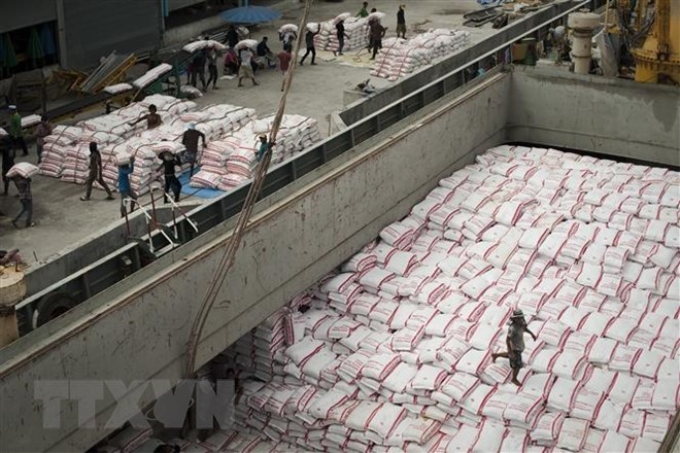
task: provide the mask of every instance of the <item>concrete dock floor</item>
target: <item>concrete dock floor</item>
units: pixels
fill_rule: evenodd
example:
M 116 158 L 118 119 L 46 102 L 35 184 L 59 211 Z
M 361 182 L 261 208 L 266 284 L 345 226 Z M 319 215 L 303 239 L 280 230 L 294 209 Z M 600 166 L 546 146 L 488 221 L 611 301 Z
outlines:
M 0 197 L 0 240 L 0 249 L 20 249 L 25 261 L 33 266 L 42 264 L 59 255 L 60 251 L 70 248 L 114 222 L 120 222 L 118 201 L 104 201 L 105 195 L 102 191 L 94 191 L 92 200 L 86 203 L 78 200 L 84 193 L 84 187 L 43 176 L 35 176 L 33 186 L 35 228 L 16 230 L 9 221 L 21 209 L 15 188 L 11 185 L 9 197 Z M 286 112 L 312 117 L 318 120 L 321 135 L 325 137 L 329 131 L 328 115 L 342 108 L 344 91 L 369 78 L 370 64 L 365 50 L 362 57 L 356 57 L 356 50 L 338 59 L 329 52 L 318 51 L 316 66 L 305 65 L 296 70 L 292 89 L 287 101 Z M 395 35 L 396 13 L 399 3 L 405 3 L 407 24 L 411 35 L 432 28 L 462 28 L 462 14 L 480 8 L 474 0 L 403 0 L 399 1 L 370 1 L 370 6 L 389 14 L 383 22 L 388 29 L 387 36 Z M 217 90 L 210 90 L 196 102 L 200 105 L 227 103 L 255 108 L 260 117 L 274 112 L 280 98 L 281 73 L 276 70 L 264 70 L 257 75 L 260 86 L 253 87 L 249 81 L 244 81 L 244 87 L 237 89 L 237 80 L 219 80 Z M 258 40 L 263 36 L 269 36 L 271 50 L 278 53 L 280 46 L 276 30 L 284 23 L 297 22 L 302 13 L 302 5 L 289 1 L 284 3 L 284 13 L 280 21 L 253 29 L 253 37 Z M 361 1 L 329 2 L 317 0 L 310 15 L 310 21 L 327 20 L 342 12 L 357 13 Z M 477 42 L 496 32 L 488 24 L 479 29 L 467 29 L 471 34 L 470 44 Z M 28 158 L 18 157 L 18 161 L 26 160 L 36 162 L 35 148 L 32 144 Z M 378 89 L 392 82 L 372 77 L 372 82 Z M 139 199 L 143 203 L 149 203 L 149 195 Z M 193 203 L 206 200 L 190 199 Z

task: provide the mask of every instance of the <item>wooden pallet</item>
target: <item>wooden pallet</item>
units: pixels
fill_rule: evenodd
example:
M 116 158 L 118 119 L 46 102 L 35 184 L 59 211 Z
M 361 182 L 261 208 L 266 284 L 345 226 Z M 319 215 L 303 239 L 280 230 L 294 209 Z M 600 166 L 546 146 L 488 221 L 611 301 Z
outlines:
M 87 74 L 81 71 L 73 70 L 60 70 L 62 69 L 53 71 L 52 76 L 53 80 L 57 83 L 61 85 L 65 85 L 67 91 L 71 91 L 76 90 L 79 85 L 87 78 Z
M 107 86 L 116 84 L 123 81 L 126 77 L 127 71 L 135 65 L 137 61 L 137 57 L 133 54 L 131 54 L 125 59 L 123 63 L 116 68 L 110 75 L 105 78 L 94 87 L 93 92 L 96 93 L 102 90 Z

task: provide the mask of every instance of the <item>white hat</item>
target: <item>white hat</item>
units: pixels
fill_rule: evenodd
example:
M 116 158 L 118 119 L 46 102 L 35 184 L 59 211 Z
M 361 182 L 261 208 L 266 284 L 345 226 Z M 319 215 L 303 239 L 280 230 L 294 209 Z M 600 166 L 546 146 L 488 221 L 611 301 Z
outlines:
M 187 129 L 194 130 L 196 126 L 194 123 L 189 123 L 187 127 L 189 128 Z
M 515 309 L 511 317 L 513 319 L 519 318 L 523 318 L 524 316 L 524 314 L 522 310 L 520 309 Z
M 9 109 L 12 110 L 17 110 L 17 109 L 16 105 L 9 105 Z

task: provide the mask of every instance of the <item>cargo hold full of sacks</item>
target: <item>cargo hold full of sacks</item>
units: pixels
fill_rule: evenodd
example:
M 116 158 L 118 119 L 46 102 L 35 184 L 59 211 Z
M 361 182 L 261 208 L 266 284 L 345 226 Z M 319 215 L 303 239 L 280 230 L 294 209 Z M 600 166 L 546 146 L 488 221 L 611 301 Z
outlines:
M 154 183 L 159 183 L 161 176 L 157 171 L 160 161 L 158 156 L 163 152 L 181 155 L 185 149 L 182 140 L 183 133 L 192 125 L 206 136 L 206 148 L 199 147 L 198 164 L 201 171 L 193 175 L 190 186 L 228 190 L 250 178 L 255 160 L 253 144 L 257 141 L 257 133 L 252 129 L 255 123 L 264 125 L 264 132 L 272 121 L 270 117 L 255 121 L 256 113 L 254 109 L 226 104 L 213 104 L 200 108 L 194 102 L 163 95 L 152 95 L 139 102 L 134 103 L 108 114 L 82 121 L 73 126 L 58 125 L 46 139 L 40 170 L 41 174 L 80 184 L 85 182 L 89 173 L 89 142 L 96 142 L 102 155 L 104 181 L 113 188 L 117 187 L 118 173 L 118 163 L 131 156 L 135 158 L 134 170 L 130 178 L 132 190 L 139 196 L 150 191 Z M 316 121 L 299 115 L 284 115 L 280 146 L 273 149 L 274 157 L 273 162 L 278 163 L 295 155 L 320 138 Z M 247 170 L 234 171 L 227 161 L 234 147 L 225 149 L 225 143 L 242 143 L 244 148 L 253 154 L 246 157 L 250 165 Z M 161 126 L 147 131 L 146 122 L 133 123 L 148 111 L 150 105 L 156 106 L 163 122 Z M 190 166 L 186 163 L 178 172 L 177 177 Z
M 202 443 L 174 440 L 184 451 L 265 452 L 293 451 L 360 452 L 648 452 L 657 451 L 680 404 L 679 346 L 680 280 L 679 173 L 666 170 L 539 148 L 499 146 L 477 157 L 477 162 L 447 177 L 403 219 L 384 227 L 378 238 L 230 347 L 213 362 L 213 373 L 218 380 L 227 378 L 226 370 L 237 370 L 244 392 L 237 400 L 232 429 L 218 431 Z M 491 352 L 504 351 L 508 320 L 514 309 L 522 309 L 538 341 L 526 338 L 519 388 L 509 383 L 511 371 L 506 359 L 491 360 Z

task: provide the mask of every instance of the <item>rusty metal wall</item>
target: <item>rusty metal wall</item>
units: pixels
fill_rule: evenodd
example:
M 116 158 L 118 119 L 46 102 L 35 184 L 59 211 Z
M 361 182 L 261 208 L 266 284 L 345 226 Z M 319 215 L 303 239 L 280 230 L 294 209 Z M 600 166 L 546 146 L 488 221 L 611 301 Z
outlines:
M 109 55 L 114 50 L 120 53 L 145 52 L 161 45 L 162 23 L 161 2 L 157 0 L 63 0 L 63 27 L 66 47 L 65 66 L 72 68 L 89 68 L 98 65 L 100 57 Z
M 0 0 L 0 33 L 3 33 L 41 23 L 57 20 L 57 12 L 55 0 L 24 0 L 20 1 L 6 0 Z

